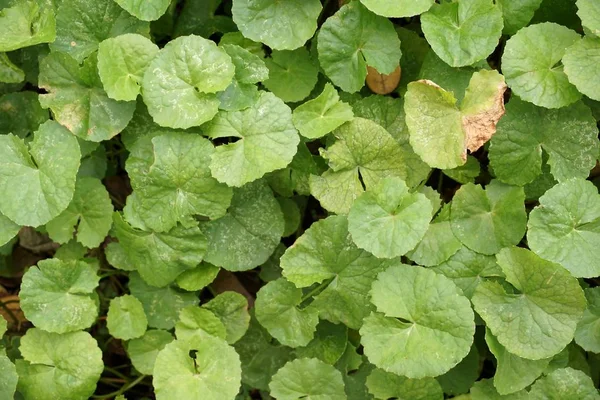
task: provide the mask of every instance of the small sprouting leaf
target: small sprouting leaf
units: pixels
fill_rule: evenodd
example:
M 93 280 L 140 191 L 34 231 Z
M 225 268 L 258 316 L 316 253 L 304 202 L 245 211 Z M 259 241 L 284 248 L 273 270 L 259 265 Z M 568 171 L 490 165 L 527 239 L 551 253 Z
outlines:
M 256 310 L 256 317 L 260 324 L 276 339 L 284 345 L 292 347 L 306 346 L 313 338 L 319 320 L 317 308 L 312 307 L 298 308 L 303 301 L 302 290 L 298 289 L 291 283 L 281 278 L 265 284 L 257 294 L 255 306 Z
M 110 301 L 106 322 L 109 332 L 113 337 L 124 340 L 128 340 L 141 337 L 146 331 L 148 322 L 141 302 L 133 296 L 129 295 L 124 295 L 115 298 Z
M 581 319 L 578 323 L 575 333 L 575 342 L 586 351 L 596 353 L 600 353 L 600 287 L 586 288 L 585 293 L 587 301 L 587 307 Z
M 320 317 L 335 323 L 343 323 L 356 330 L 361 326 L 363 318 L 368 315 L 372 308 L 368 300 L 368 290 L 379 272 L 396 262 L 378 259 L 369 253 L 356 247 L 348 230 L 348 222 L 346 216 L 331 216 L 312 224 L 296 242 L 293 246 L 288 248 L 280 261 L 284 277 L 300 288 L 319 283 L 323 285 L 323 290 L 315 296 L 310 306 L 319 310 Z
M 420 16 L 423 32 L 435 53 L 445 62 L 451 66 L 458 67 L 471 65 L 485 58 L 492 53 L 498 44 L 503 29 L 502 13 L 499 7 L 490 0 L 463 0 L 455 2 L 448 2 L 441 4 L 435 4 L 425 13 Z
M 152 375 L 157 355 L 165 346 L 174 340 L 172 334 L 164 330 L 148 330 L 143 336 L 127 342 L 126 349 L 132 363 L 136 370 L 145 375 Z
M 261 42 L 276 50 L 293 50 L 302 46 L 312 37 L 317 27 L 317 19 L 322 9 L 320 0 L 287 0 L 283 2 L 274 2 L 270 0 L 234 0 L 232 7 L 233 20 L 245 37 L 257 42 Z
M 375 186 L 358 197 L 354 202 L 348 215 L 348 229 L 354 242 L 357 246 L 370 252 L 378 258 L 393 258 L 398 257 L 413 249 L 423 237 L 428 228 L 432 213 L 431 202 L 421 193 L 410 193 L 404 181 L 396 177 L 388 177 L 380 180 Z
M 581 102 L 555 110 L 537 107 L 514 96 L 506 107 L 506 116 L 499 121 L 497 134 L 492 138 L 489 150 L 490 163 L 498 179 L 504 182 L 521 186 L 531 182 L 542 173 L 543 153 L 548 154 L 548 162 L 552 176 L 560 182 L 574 177 L 587 178 L 590 170 L 595 166 L 599 148 L 598 133 L 595 120 L 587 106 Z
M 66 127 L 73 133 L 82 139 L 97 142 L 112 138 L 125 128 L 131 119 L 135 110 L 135 102 L 119 102 L 108 97 L 98 76 L 96 56 L 93 56 L 85 60 L 81 67 L 77 61 L 66 54 L 55 51 L 43 59 L 40 64 L 39 86 L 49 93 L 38 96 L 42 107 L 51 109 L 55 120 Z
M 338 12 L 324 22 L 318 35 L 318 51 L 319 61 L 325 73 L 335 85 L 347 92 L 352 93 L 359 91 L 364 85 L 367 74 L 367 66 L 371 66 L 381 73 L 390 74 L 397 68 L 401 57 L 400 42 L 392 24 L 388 19 L 374 14 L 357 1 L 353 1 L 340 8 Z
M 484 190 L 481 186 L 470 183 L 462 186 L 456 193 L 451 206 L 451 227 L 454 234 L 464 245 L 477 252 L 490 255 L 495 254 L 501 249 L 508 246 L 518 244 L 525 234 L 527 219 L 524 203 L 525 199 L 523 188 L 519 187 L 506 185 L 498 181 L 492 181 Z
M 248 329 L 250 321 L 250 316 L 248 312 L 248 300 L 242 294 L 231 291 L 221 293 L 202 306 L 209 310 L 219 318 L 225 327 L 226 331 L 226 339 L 229 344 L 233 344 L 242 338 Z
M 62 334 L 50 333 L 36 328 L 28 330 L 26 334 L 22 337 L 19 349 L 23 359 L 17 359 L 16 366 L 19 377 L 18 390 L 26 399 L 60 399 L 87 400 L 93 394 L 104 367 L 102 357 L 102 352 L 99 348 L 96 340 L 87 332 L 80 331 Z
M 524 100 L 546 108 L 558 108 L 566 106 L 575 102 L 581 98 L 581 94 L 577 91 L 576 87 L 569 82 L 560 62 L 564 55 L 567 48 L 576 42 L 580 38 L 577 33 L 563 26 L 553 23 L 543 23 L 529 26 L 520 30 L 507 41 L 502 58 L 502 71 L 512 92 Z
M 122 8 L 137 18 L 144 21 L 154 21 L 159 19 L 167 10 L 170 4 L 170 0 L 115 0 Z
M 0 40 L 0 52 L 6 52 L 42 43 L 54 42 L 56 35 L 56 21 L 52 4 L 47 2 L 34 0 L 22 0 L 11 2 L 3 2 L 0 6 L 1 11 L 0 16 L 0 24 L 3 28 Z
M 150 114 L 156 123 L 162 126 L 173 128 L 188 128 L 200 125 L 212 119 L 218 112 L 219 102 L 216 93 L 225 90 L 231 83 L 235 73 L 235 68 L 230 56 L 213 42 L 199 36 L 192 35 L 180 37 L 169 42 L 148 65 L 142 81 L 142 92 L 144 101 Z
M 144 36 L 137 34 L 125 34 L 114 38 L 110 38 L 105 40 L 99 44 L 98 57 L 98 67 L 99 75 L 105 90 L 110 98 L 121 101 L 130 101 L 135 100 L 140 92 L 140 88 L 143 76 L 151 60 L 155 57 L 159 50 L 158 46 Z
M 401 376 L 379 369 L 374 369 L 367 378 L 366 385 L 370 393 L 377 399 L 390 399 L 392 398 L 402 400 L 406 399 L 421 400 L 441 400 L 444 398 L 442 389 L 437 381 L 432 378 L 412 379 Z
M 177 400 L 189 398 L 208 400 L 234 399 L 240 389 L 241 379 L 241 369 L 239 355 L 222 339 L 206 335 L 193 341 L 184 341 L 176 340 L 168 344 L 158 353 L 153 373 L 153 383 L 157 400 Z
M 534 400 L 559 399 L 571 399 L 594 400 L 600 399 L 600 395 L 591 378 L 583 372 L 569 367 L 570 368 L 557 369 L 535 383 L 531 388 L 529 395 L 529 399 Z
M 252 269 L 265 262 L 279 243 L 284 231 L 285 223 L 281 209 L 271 190 L 264 181 L 256 181 L 234 190 L 231 205 L 226 215 L 218 219 L 204 223 L 201 228 L 206 235 L 208 243 L 205 260 L 210 263 L 224 268 L 231 271 L 240 271 Z
M 182 309 L 179 313 L 179 319 L 175 326 L 175 333 L 177 340 L 189 342 L 202 341 L 206 336 L 211 336 L 225 339 L 226 335 L 225 325 L 209 310 L 196 305 L 192 305 Z
M 597 67 L 600 56 L 600 38 L 585 37 L 575 42 L 572 46 L 568 47 L 562 60 L 564 67 L 564 71 L 571 83 L 575 85 L 580 92 L 592 99 L 600 101 L 600 73 Z
M 576 278 L 572 277 L 567 270 L 559 265 L 542 259 L 529 250 L 515 247 L 501 249 L 496 259 L 506 276 L 506 280 L 512 287 L 491 281 L 482 282 L 475 290 L 472 300 L 474 307 L 498 341 L 511 353 L 520 357 L 535 360 L 551 357 L 560 352 L 573 338 L 577 323 L 580 319 L 585 308 L 585 298 Z
M 66 243 L 75 236 L 80 243 L 89 248 L 97 247 L 107 235 L 112 225 L 112 219 L 113 207 L 107 190 L 97 178 L 79 178 L 76 183 L 73 198 L 67 209 L 46 224 L 46 228 L 50 237 L 58 243 Z
M 300 399 L 323 400 L 347 400 L 344 390 L 344 384 L 341 373 L 332 366 L 314 358 L 300 358 L 289 362 L 274 375 L 269 386 L 272 395 L 279 400 L 296 400 Z
M 539 200 L 540 205 L 530 212 L 527 237 L 529 246 L 535 253 L 547 260 L 560 264 L 568 270 L 576 277 L 597 277 L 600 273 L 600 196 L 595 185 L 588 181 L 581 179 L 572 179 L 556 185 L 546 192 Z
M 299 139 L 297 132 L 292 122 L 292 114 L 290 108 L 281 100 L 271 93 L 261 92 L 257 102 L 245 110 L 231 112 L 221 111 L 204 129 L 205 134 L 214 139 L 232 137 L 240 139 L 232 143 L 218 146 L 212 156 L 210 167 L 212 174 L 219 182 L 238 187 L 250 182 L 257 180 L 269 172 L 286 167 L 292 160 L 297 150 Z
M 374 13 L 385 17 L 398 18 L 415 16 L 427 11 L 435 2 L 435 0 L 361 0 L 362 4 Z
M 64 333 L 89 328 L 95 321 L 98 314 L 98 299 L 95 289 L 98 285 L 100 279 L 94 266 L 82 261 L 63 261 L 56 259 L 41 260 L 36 267 L 32 267 L 24 274 L 20 293 L 21 307 L 27 319 L 34 323 L 37 327 L 49 332 Z
M 591 33 L 597 36 L 600 36 L 600 5 L 594 0 L 577 0 L 576 4 L 578 9 L 577 14 L 580 18 L 583 26 L 591 31 Z
M 85 0 L 70 0 L 61 2 L 57 9 L 56 20 L 56 40 L 50 44 L 52 50 L 68 54 L 80 63 L 87 57 L 97 50 L 100 43 L 106 39 L 128 33 L 137 33 L 149 37 L 149 24 L 135 18 L 123 9 L 113 0 L 99 0 L 92 2 Z
M 35 134 L 33 140 L 27 144 L 21 139 L 12 135 L 0 135 L 0 194 L 0 212 L 17 224 L 29 226 L 41 226 L 57 216 L 67 208 L 73 196 L 75 189 L 76 176 L 80 161 L 80 151 L 76 138 L 66 129 L 54 121 L 48 121 L 41 125 L 39 129 Z M 27 197 L 28 201 L 14 201 Z
M 269 70 L 269 78 L 263 82 L 264 86 L 285 102 L 299 102 L 309 96 L 317 82 L 319 69 L 317 64 L 311 57 L 309 52 L 306 48 L 302 47 L 292 51 L 273 51 L 270 58 L 264 59 Z
M 414 379 L 437 376 L 443 374 L 459 363 L 470 351 L 475 330 L 474 315 L 468 300 L 450 279 L 418 266 L 402 265 L 394 266 L 379 274 L 371 289 L 372 302 L 378 310 L 366 318 L 360 331 L 365 354 L 373 364 L 386 371 Z

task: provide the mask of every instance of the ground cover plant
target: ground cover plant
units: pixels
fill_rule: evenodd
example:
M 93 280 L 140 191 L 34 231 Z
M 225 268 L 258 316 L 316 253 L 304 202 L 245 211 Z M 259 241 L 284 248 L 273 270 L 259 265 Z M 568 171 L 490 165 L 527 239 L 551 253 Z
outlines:
M 600 363 L 600 141 L 600 1 L 591 0 L 0 0 L 0 399 L 49 400 L 109 399 L 208 400 L 246 399 L 381 400 L 599 399 Z

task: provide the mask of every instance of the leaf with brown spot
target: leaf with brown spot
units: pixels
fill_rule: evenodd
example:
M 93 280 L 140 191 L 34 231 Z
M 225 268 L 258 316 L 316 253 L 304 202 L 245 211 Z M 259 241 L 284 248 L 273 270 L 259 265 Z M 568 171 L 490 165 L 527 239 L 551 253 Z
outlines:
M 383 74 L 379 73 L 376 69 L 370 66 L 367 66 L 367 74 L 366 81 L 367 85 L 374 93 L 383 95 L 388 94 L 394 91 L 398 85 L 400 81 L 401 77 L 401 68 L 399 65 L 391 74 Z

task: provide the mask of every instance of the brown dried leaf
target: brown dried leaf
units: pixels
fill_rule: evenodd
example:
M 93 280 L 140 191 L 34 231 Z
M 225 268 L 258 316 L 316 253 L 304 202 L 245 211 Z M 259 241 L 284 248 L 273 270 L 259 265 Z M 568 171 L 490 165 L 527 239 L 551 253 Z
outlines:
M 367 86 L 371 89 L 374 93 L 383 95 L 388 94 L 394 91 L 398 85 L 400 81 L 401 77 L 401 69 L 399 65 L 391 74 L 382 74 L 372 67 L 368 66 L 367 68 L 368 72 L 366 79 Z

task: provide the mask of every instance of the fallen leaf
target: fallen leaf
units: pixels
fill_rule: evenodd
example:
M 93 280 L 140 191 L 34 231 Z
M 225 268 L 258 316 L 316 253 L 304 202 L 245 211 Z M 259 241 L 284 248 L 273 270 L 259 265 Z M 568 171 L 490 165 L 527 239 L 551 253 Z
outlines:
M 366 79 L 367 86 L 371 89 L 374 93 L 383 95 L 388 94 L 394 91 L 398 85 L 400 81 L 401 77 L 401 69 L 399 65 L 392 73 L 388 74 L 382 74 L 372 67 L 368 66 L 367 68 L 368 72 Z

